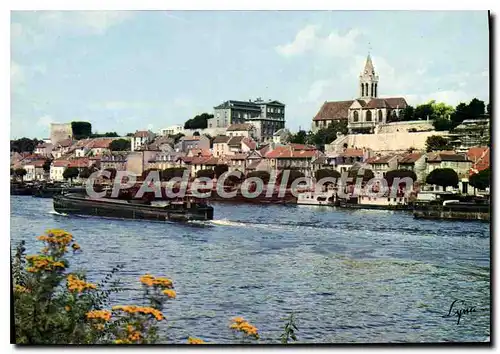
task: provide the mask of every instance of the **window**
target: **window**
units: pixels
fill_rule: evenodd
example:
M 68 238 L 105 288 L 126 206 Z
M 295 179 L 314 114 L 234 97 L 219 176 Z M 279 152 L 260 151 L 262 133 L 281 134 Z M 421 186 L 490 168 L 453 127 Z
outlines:
M 358 122 L 359 120 L 359 115 L 358 111 L 354 111 L 353 116 L 353 120 L 354 122 Z
M 382 122 L 382 117 L 383 115 L 381 110 L 378 110 L 378 121 L 381 122 Z
M 367 122 L 371 122 L 372 120 L 372 113 L 369 109 L 366 113 L 366 120 Z

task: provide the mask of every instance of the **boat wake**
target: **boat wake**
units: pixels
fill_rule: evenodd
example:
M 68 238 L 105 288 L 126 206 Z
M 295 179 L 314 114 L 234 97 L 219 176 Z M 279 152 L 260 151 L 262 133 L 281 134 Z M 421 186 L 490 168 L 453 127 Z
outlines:
M 50 213 L 48 214 L 63 216 L 68 216 L 68 214 L 64 213 L 60 213 L 54 210 L 52 210 L 48 212 Z
M 222 219 L 220 220 L 211 220 L 210 223 L 213 224 L 223 226 L 229 226 L 244 227 L 248 226 L 248 224 L 232 221 L 226 219 Z

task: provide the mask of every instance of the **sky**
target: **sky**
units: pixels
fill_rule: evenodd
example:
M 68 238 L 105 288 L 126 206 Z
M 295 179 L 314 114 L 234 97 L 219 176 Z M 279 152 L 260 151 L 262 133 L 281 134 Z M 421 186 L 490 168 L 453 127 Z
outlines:
M 369 52 L 379 79 L 379 97 L 403 96 L 412 106 L 434 99 L 454 106 L 461 102 L 469 102 L 474 96 L 489 103 L 489 40 L 488 15 L 486 11 L 165 11 L 29 11 L 12 11 L 11 16 L 11 137 L 49 138 L 49 122 L 61 123 L 79 120 L 92 122 L 93 132 L 115 131 L 121 134 L 147 129 L 154 131 L 183 122 L 203 112 L 213 113 L 213 107 L 227 100 L 270 99 L 282 101 L 286 106 L 286 126 L 293 131 L 310 128 L 312 119 L 325 101 L 348 100 L 358 97 L 358 78 Z

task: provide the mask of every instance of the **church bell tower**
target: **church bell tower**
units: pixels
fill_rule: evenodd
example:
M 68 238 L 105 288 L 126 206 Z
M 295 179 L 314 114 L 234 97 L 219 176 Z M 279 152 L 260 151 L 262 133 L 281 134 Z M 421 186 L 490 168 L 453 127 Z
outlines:
M 370 54 L 368 54 L 363 72 L 360 74 L 359 79 L 360 98 L 367 100 L 378 97 L 378 81 L 379 77 L 375 73 L 373 65 Z

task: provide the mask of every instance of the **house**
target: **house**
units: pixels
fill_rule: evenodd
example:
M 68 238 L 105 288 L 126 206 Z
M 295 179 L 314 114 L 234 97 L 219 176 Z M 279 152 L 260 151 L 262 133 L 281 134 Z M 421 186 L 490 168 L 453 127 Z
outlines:
M 277 130 L 273 135 L 273 142 L 279 144 L 283 144 L 287 143 L 290 138 L 291 134 L 289 130 L 285 128 L 284 128 Z
M 102 170 L 107 169 L 114 169 L 117 171 L 127 171 L 127 157 L 130 152 L 118 151 L 116 152 L 110 152 L 102 155 L 100 161 L 100 165 Z
M 293 169 L 301 171 L 306 177 L 311 177 L 312 167 L 312 161 L 319 156 L 323 154 L 315 149 L 311 149 L 306 146 L 302 146 L 303 148 L 296 149 L 292 144 L 286 146 L 279 146 L 266 154 L 266 157 L 269 161 L 271 169 L 275 169 L 281 171 L 287 169 Z
M 191 157 L 212 157 L 212 154 L 210 150 L 209 149 L 193 148 L 194 149 L 190 149 L 187 153 L 186 156 Z
M 158 150 L 164 152 L 169 152 L 174 151 L 174 139 L 166 136 L 159 136 L 155 138 L 153 142 L 148 145 L 148 149 L 151 150 Z
M 232 124 L 227 128 L 226 133 L 227 136 L 232 137 L 236 136 L 249 137 L 255 138 L 256 134 L 256 129 L 252 124 L 248 123 L 240 123 L 238 124 Z
M 155 134 L 152 132 L 148 130 L 149 131 L 136 131 L 133 136 L 131 140 L 131 151 L 135 151 L 141 149 L 142 145 L 148 144 L 154 140 Z
M 218 158 L 210 156 L 209 157 L 205 156 L 196 156 L 192 157 L 188 156 L 178 157 L 178 167 L 184 167 L 188 170 L 191 177 L 195 178 L 198 171 L 206 169 L 214 169 L 216 165 L 221 164 Z
M 43 143 L 39 143 L 35 148 L 34 153 L 38 155 L 45 156 L 50 156 L 52 152 L 53 145 L 51 143 L 41 142 Z
M 71 139 L 65 139 L 60 141 L 56 144 L 52 150 L 52 154 L 55 159 L 59 159 L 60 158 L 68 152 L 69 152 L 73 144 L 73 140 Z
M 383 156 L 375 156 L 367 159 L 365 162 L 367 164 L 374 174 L 374 177 L 380 179 L 385 178 L 385 174 L 389 171 L 398 169 L 398 162 L 401 158 L 401 156 L 396 154 L 390 154 Z
M 165 152 L 161 151 L 154 155 L 148 162 L 148 168 L 153 169 L 151 168 L 162 170 L 169 168 L 177 167 L 178 163 L 177 162 L 179 158 L 184 156 L 184 153 L 172 151 Z
M 88 155 L 91 156 L 98 156 L 109 153 L 110 152 L 110 148 L 109 147 L 112 141 L 116 139 L 117 138 L 94 138 L 96 139 L 92 139 L 87 147 L 89 151 L 88 150 Z
M 244 137 L 241 141 L 241 147 L 240 149 L 243 153 L 252 151 L 256 149 L 257 145 L 257 143 L 250 137 Z
M 370 154 L 370 151 L 366 149 L 350 148 L 344 148 L 342 152 L 335 154 L 327 156 L 328 164 L 333 165 L 336 170 L 341 173 L 349 171 L 353 166 L 355 164 L 363 164 Z
M 426 175 L 430 174 L 433 170 L 437 169 L 448 168 L 453 169 L 457 173 L 459 180 L 459 189 L 464 193 L 474 192 L 469 189 L 468 180 L 472 166 L 472 162 L 468 158 L 467 154 L 456 153 L 453 151 L 442 151 L 440 152 L 432 152 L 427 154 L 426 159 Z M 438 190 L 441 188 L 435 185 L 434 190 Z
M 43 167 L 45 163 L 45 160 L 37 160 L 29 162 L 28 162 L 22 167 L 25 169 L 27 173 L 24 177 L 24 181 L 43 180 L 47 179 L 46 178 L 46 173 Z
M 472 162 L 471 170 L 470 171 L 470 175 L 475 174 L 485 169 L 490 167 L 490 147 L 473 147 L 467 150 L 467 155 L 468 159 Z
M 183 136 L 175 146 L 175 150 L 179 152 L 182 152 L 187 153 L 188 150 L 196 148 L 206 149 L 210 149 L 210 139 L 204 135 L 199 135 L 201 136 Z
M 69 166 L 70 162 L 68 160 L 64 160 L 60 159 L 60 160 L 57 159 L 52 162 L 50 169 L 50 180 L 57 181 L 63 181 L 64 179 L 63 174 L 65 169 Z
M 413 152 L 411 153 L 407 153 L 402 155 L 397 164 L 397 169 L 413 171 L 417 177 L 417 181 L 421 183 L 425 183 L 425 179 L 427 174 L 426 171 L 427 166 L 426 163 L 426 155 L 420 152 Z
M 229 155 L 230 150 L 229 149 L 228 142 L 231 138 L 228 136 L 223 135 L 220 135 L 216 136 L 213 142 L 213 152 L 214 156 L 218 157 L 226 155 Z
M 240 136 L 234 136 L 236 137 L 231 137 L 227 144 L 229 149 L 229 155 L 242 152 L 241 151 L 241 144 L 244 137 Z
M 227 157 L 229 161 L 228 166 L 228 171 L 235 171 L 237 170 L 243 173 L 247 172 L 246 171 L 247 161 L 247 154 L 243 153 L 237 153 Z
M 171 136 L 179 134 L 184 134 L 184 129 L 183 125 L 174 125 L 160 130 L 160 135 L 164 136 L 165 137 Z

